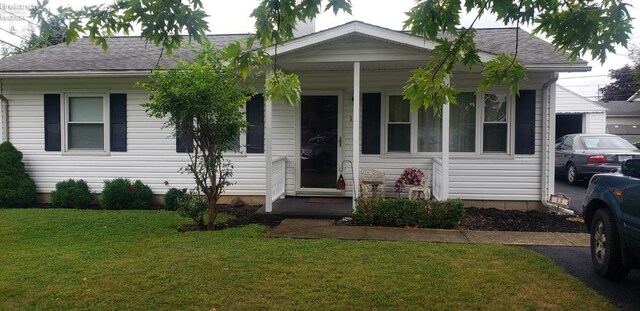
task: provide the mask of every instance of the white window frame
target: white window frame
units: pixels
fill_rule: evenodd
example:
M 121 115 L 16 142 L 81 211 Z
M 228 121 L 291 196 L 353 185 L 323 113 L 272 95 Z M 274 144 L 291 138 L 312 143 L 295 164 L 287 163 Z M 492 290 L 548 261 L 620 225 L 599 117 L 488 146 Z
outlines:
M 381 128 L 382 132 L 381 138 L 382 140 L 381 145 L 383 149 L 381 154 L 383 155 L 395 157 L 422 155 L 427 156 L 436 156 L 441 154 L 443 152 L 421 152 L 418 150 L 419 146 L 418 140 L 419 132 L 419 117 L 418 110 L 410 110 L 410 152 L 390 151 L 388 149 L 388 135 L 389 115 L 389 98 L 392 96 L 404 96 L 399 92 L 382 92 L 383 99 L 383 103 L 381 108 L 382 120 Z M 402 123 L 394 123 L 397 124 L 405 124 L 404 122 Z
M 77 155 L 77 154 L 88 155 L 106 155 L 110 154 L 110 119 L 109 92 L 105 91 L 65 91 L 63 95 L 64 100 L 61 104 L 61 109 L 61 130 L 63 146 L 62 150 L 64 154 Z M 73 97 L 102 97 L 103 101 L 103 134 L 104 144 L 102 149 L 70 149 L 69 146 L 68 127 L 70 123 L 69 116 L 69 98 Z
M 410 148 L 408 152 L 398 151 L 388 151 L 388 138 L 389 112 L 389 98 L 392 96 L 402 96 L 402 94 L 398 92 L 393 93 L 391 92 L 383 92 L 383 96 L 382 115 L 383 115 L 382 122 L 382 127 L 383 135 L 381 135 L 383 141 L 381 145 L 384 149 L 383 150 L 383 154 L 388 155 L 398 156 L 415 154 L 417 146 L 417 140 L 414 144 L 414 139 L 417 139 L 417 114 L 410 110 L 409 122 L 408 123 L 410 126 Z M 407 122 L 395 122 L 391 124 L 407 124 Z
M 476 94 L 476 113 L 475 136 L 475 150 L 471 152 L 450 152 L 457 157 L 476 157 L 480 156 L 484 158 L 511 158 L 514 156 L 515 136 L 515 95 L 505 89 L 497 88 L 488 91 L 480 92 L 475 89 L 461 89 L 460 92 L 471 92 Z M 506 94 L 507 102 L 506 108 L 507 124 L 507 145 L 506 152 L 484 152 L 484 123 L 485 103 L 484 98 L 485 94 Z M 418 115 L 417 110 L 412 110 L 410 116 L 411 123 L 410 140 L 410 152 L 388 152 L 389 96 L 402 96 L 401 92 L 393 91 L 382 91 L 381 122 L 381 155 L 389 157 L 412 157 L 417 155 L 422 156 L 437 156 L 442 154 L 442 152 L 418 152 Z M 445 134 L 449 135 L 448 129 Z M 445 132 L 444 127 L 441 131 Z
M 234 151 L 228 150 L 224 152 L 223 151 L 223 156 L 228 157 L 245 157 L 249 154 L 246 153 L 246 130 L 245 132 L 241 132 L 239 139 L 239 146 L 238 151 Z M 240 110 L 243 114 L 245 117 L 245 122 L 246 120 L 246 102 L 240 109 Z M 194 147 L 195 149 L 195 144 Z
M 477 124 L 483 120 L 483 116 L 479 116 L 482 112 L 484 108 L 479 100 L 480 95 L 485 93 L 479 92 L 475 89 L 461 89 L 458 93 L 471 93 L 475 94 L 475 131 L 474 136 L 475 142 L 473 151 L 459 152 L 454 152 L 450 151 L 450 155 L 451 154 L 458 156 L 476 156 L 481 154 L 481 148 L 479 148 L 479 141 L 482 141 L 483 136 L 482 135 L 480 129 L 482 126 Z M 449 128 L 447 135 L 450 135 L 450 130 Z M 450 121 L 451 124 L 451 118 Z
M 515 111 L 512 107 L 515 102 L 515 96 L 508 91 L 503 89 L 496 89 L 491 91 L 479 92 L 476 93 L 476 107 L 477 111 L 476 128 L 476 154 L 490 156 L 513 156 L 513 151 L 514 141 L 515 135 L 514 131 Z M 484 99 L 486 94 L 495 94 L 499 95 L 504 94 L 506 95 L 506 115 L 507 135 L 506 142 L 507 144 L 505 152 L 484 152 L 484 135 L 485 113 L 485 101 Z M 490 124 L 497 124 L 503 122 L 487 122 Z

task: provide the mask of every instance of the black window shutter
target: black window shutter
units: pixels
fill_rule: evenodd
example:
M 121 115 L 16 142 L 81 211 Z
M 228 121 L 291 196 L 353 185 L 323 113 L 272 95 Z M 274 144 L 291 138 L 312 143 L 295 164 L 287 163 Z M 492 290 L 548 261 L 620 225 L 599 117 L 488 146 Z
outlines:
M 516 99 L 516 106 L 515 151 L 516 154 L 535 154 L 535 123 L 536 101 L 536 90 L 520 90 L 520 94 Z
M 246 118 L 249 125 L 246 135 L 246 153 L 264 153 L 264 100 L 262 94 L 257 94 L 251 98 L 251 99 L 246 105 Z
M 192 153 L 194 149 L 193 139 L 190 136 L 186 131 L 180 129 L 176 129 L 177 133 L 176 142 L 176 152 L 181 153 Z
M 110 150 L 113 152 L 127 152 L 127 113 L 126 109 L 127 101 L 127 94 L 110 94 Z
M 381 93 L 364 93 L 362 97 L 362 154 L 380 154 L 381 116 Z
M 44 94 L 44 121 L 45 151 L 61 151 L 61 141 L 60 100 L 60 94 Z

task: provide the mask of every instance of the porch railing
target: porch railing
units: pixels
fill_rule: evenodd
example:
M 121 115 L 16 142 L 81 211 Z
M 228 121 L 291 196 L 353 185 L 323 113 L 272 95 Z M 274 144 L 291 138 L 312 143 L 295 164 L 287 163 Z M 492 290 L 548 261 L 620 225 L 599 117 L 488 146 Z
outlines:
M 443 189 L 444 185 L 443 180 L 443 164 L 442 159 L 438 158 L 434 158 L 432 168 L 433 166 L 432 180 L 433 184 L 432 186 L 433 192 L 433 196 L 438 200 L 442 200 L 444 197 Z
M 272 161 L 272 180 L 271 193 L 272 203 L 281 198 L 284 198 L 285 190 L 285 186 L 286 170 L 285 172 L 286 164 L 286 157 L 274 157 Z

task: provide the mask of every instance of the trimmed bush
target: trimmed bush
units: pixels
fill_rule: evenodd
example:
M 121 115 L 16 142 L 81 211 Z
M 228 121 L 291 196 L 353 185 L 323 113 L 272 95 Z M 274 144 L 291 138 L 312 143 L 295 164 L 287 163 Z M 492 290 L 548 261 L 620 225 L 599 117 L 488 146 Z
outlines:
M 164 199 L 164 209 L 168 210 L 175 211 L 178 209 L 178 201 L 183 198 L 187 196 L 187 189 L 182 189 L 172 188 L 165 194 Z
M 56 185 L 56 190 L 51 193 L 51 203 L 53 207 L 60 208 L 88 208 L 90 203 L 94 200 L 93 196 L 90 191 L 89 187 L 85 181 L 81 179 L 79 180 L 70 179 L 65 181 L 59 182 Z
M 111 210 L 126 209 L 153 209 L 153 193 L 150 188 L 139 180 L 137 180 L 133 183 L 127 179 L 119 178 L 112 180 L 108 180 L 104 182 L 104 187 L 100 199 L 100 204 L 102 208 Z
M 453 199 L 445 201 L 430 201 L 429 205 L 428 216 L 425 220 L 424 227 L 433 228 L 453 228 L 459 224 L 464 215 L 464 210 L 465 212 L 463 201 L 459 199 Z
M 357 201 L 356 210 L 353 215 L 355 224 L 365 225 L 425 227 L 432 228 L 453 228 L 459 223 L 464 214 L 463 202 L 460 200 L 435 201 L 419 200 L 397 199 L 367 198 L 362 198 Z
M 36 187 L 35 183 L 26 173 L 24 165 L 22 161 L 23 155 L 10 142 L 5 142 L 0 145 L 0 208 L 13 208 L 30 207 L 36 202 Z
M 204 218 L 208 210 L 208 202 L 206 197 L 198 195 L 194 193 L 189 193 L 177 199 L 177 210 L 182 217 L 190 218 L 194 223 L 194 225 L 201 229 L 205 229 Z

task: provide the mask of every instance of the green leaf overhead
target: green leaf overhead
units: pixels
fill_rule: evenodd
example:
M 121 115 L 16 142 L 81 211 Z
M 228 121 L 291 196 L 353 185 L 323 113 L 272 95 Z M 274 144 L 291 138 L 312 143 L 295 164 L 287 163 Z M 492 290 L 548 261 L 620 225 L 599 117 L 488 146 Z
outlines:
M 565 53 L 573 60 L 583 55 L 588 55 L 601 62 L 605 62 L 608 54 L 614 52 L 616 46 L 627 46 L 632 30 L 629 0 L 417 0 L 414 6 L 408 9 L 403 27 L 413 34 L 436 44 L 423 69 L 414 71 L 415 76 L 409 79 L 404 89 L 404 96 L 415 105 L 420 102 L 424 106 L 445 104 L 451 97 L 451 89 L 444 84 L 449 76 L 462 67 L 481 72 L 485 80 L 480 84 L 483 89 L 496 85 L 506 85 L 514 92 L 526 77 L 525 68 L 519 60 L 517 48 L 506 53 L 511 55 L 511 60 L 505 55 L 496 55 L 483 58 L 474 41 L 474 24 L 482 16 L 491 14 L 506 25 L 528 25 L 534 28 L 534 33 L 548 38 L 557 50 Z M 135 27 L 140 27 L 144 39 L 162 47 L 169 53 L 176 49 L 180 44 L 182 34 L 188 34 L 193 40 L 202 41 L 209 29 L 204 19 L 206 15 L 200 0 L 119 0 L 109 5 L 88 6 L 78 10 L 59 8 L 57 14 L 63 17 L 67 29 L 65 42 L 70 43 L 85 33 L 95 43 L 107 49 L 109 36 L 118 33 L 129 33 Z M 230 48 L 225 57 L 241 69 L 242 77 L 258 72 L 257 67 L 264 65 L 265 51 L 268 46 L 275 46 L 273 58 L 274 71 L 281 70 L 277 63 L 277 47 L 292 39 L 296 24 L 300 21 L 312 20 L 324 11 L 352 13 L 351 0 L 261 0 L 251 14 L 255 21 L 255 41 L 260 45 L 251 50 L 236 47 Z M 35 10 L 37 18 L 44 19 L 51 15 L 46 0 L 39 3 Z M 472 14 L 476 17 L 470 25 L 462 25 L 461 14 Z M 280 94 L 289 99 L 294 98 L 299 89 L 293 90 L 291 94 L 284 94 L 284 88 L 272 94 Z M 282 81 L 271 81 L 265 87 L 278 87 Z M 292 75 L 283 80 L 291 82 L 297 78 Z M 283 79 L 288 74 L 282 72 Z

